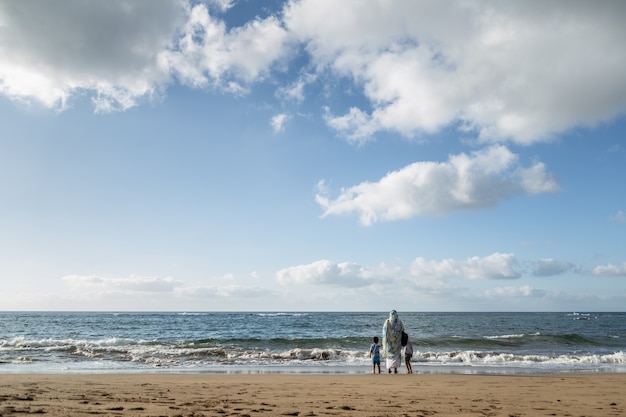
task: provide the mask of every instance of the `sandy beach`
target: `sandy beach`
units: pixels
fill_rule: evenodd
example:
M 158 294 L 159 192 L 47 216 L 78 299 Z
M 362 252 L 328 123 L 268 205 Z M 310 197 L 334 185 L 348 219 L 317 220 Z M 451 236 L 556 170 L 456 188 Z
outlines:
M 77 416 L 96 415 L 119 416 L 420 416 L 595 416 L 626 416 L 626 374 L 574 375 L 526 375 L 520 376 L 387 374 L 333 375 L 270 374 L 266 375 L 170 374 L 15 375 L 0 375 L 0 416 L 43 414 L 55 416 Z

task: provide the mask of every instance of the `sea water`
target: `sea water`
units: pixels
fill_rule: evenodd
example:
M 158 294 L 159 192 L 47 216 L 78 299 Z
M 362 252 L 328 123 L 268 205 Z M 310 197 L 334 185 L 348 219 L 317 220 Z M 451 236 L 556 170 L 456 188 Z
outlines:
M 368 354 L 374 335 L 382 339 L 382 326 L 389 312 L 242 312 L 238 313 L 222 312 L 181 313 L 169 312 L 0 312 L 0 373 L 109 373 L 113 372 L 240 373 L 371 373 L 371 364 Z M 532 373 L 626 373 L 626 313 L 429 313 L 400 311 L 399 315 L 413 343 L 413 368 L 416 373 L 486 373 L 509 374 Z

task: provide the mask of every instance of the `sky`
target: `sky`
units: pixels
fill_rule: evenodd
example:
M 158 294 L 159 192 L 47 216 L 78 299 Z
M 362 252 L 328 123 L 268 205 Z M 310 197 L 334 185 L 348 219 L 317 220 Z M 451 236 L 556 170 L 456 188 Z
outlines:
M 502 311 L 625 311 L 626 301 L 626 1 L 493 1 L 167 0 L 0 0 L 0 310 L 125 311 Z

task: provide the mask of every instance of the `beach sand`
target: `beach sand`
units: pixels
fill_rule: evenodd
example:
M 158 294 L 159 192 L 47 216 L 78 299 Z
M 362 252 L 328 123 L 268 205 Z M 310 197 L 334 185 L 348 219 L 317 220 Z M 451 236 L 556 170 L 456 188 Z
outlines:
M 568 375 L 530 375 L 500 376 L 486 375 L 356 374 L 319 375 L 305 374 L 158 374 L 30 375 L 0 374 L 0 417 L 42 413 L 49 416 L 260 416 L 504 416 L 508 417 L 529 416 L 626 416 L 626 374 Z

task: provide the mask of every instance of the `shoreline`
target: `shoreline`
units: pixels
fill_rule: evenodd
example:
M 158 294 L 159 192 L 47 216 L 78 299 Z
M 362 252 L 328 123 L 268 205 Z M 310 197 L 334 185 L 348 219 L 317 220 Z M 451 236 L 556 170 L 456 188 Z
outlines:
M 221 365 L 194 367 L 162 367 L 158 366 L 141 368 L 135 367 L 116 367 L 104 366 L 100 368 L 62 365 L 54 366 L 39 366 L 35 364 L 3 364 L 0 368 L 0 375 L 27 375 L 31 374 L 40 375 L 128 375 L 132 374 L 161 375 L 275 375 L 359 375 L 371 373 L 371 363 L 336 366 L 338 365 Z M 626 374 L 626 365 L 592 366 L 573 367 L 568 365 L 560 367 L 553 366 L 545 367 L 529 366 L 467 365 L 445 364 L 430 365 L 417 362 L 412 362 L 414 374 L 425 375 L 484 375 L 505 376 L 528 375 L 597 375 Z M 406 368 L 404 364 L 397 370 L 401 373 L 406 373 Z M 381 368 L 385 374 L 384 364 Z
M 417 374 L 295 374 L 127 373 L 105 374 L 58 374 L 0 374 L 0 415 L 23 414 L 41 414 L 75 416 L 94 414 L 126 416 L 273 416 L 280 415 L 303 416 L 321 416 L 346 415 L 358 417 L 403 415 L 428 416 L 468 415 L 497 416 L 613 416 L 626 414 L 626 373 L 594 374 L 535 374 L 513 375 Z

